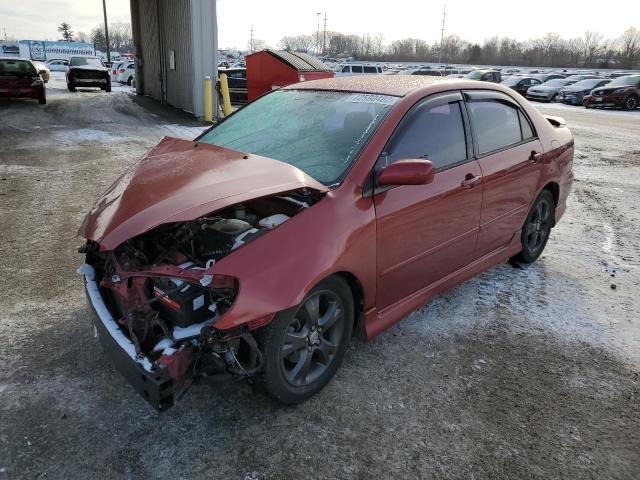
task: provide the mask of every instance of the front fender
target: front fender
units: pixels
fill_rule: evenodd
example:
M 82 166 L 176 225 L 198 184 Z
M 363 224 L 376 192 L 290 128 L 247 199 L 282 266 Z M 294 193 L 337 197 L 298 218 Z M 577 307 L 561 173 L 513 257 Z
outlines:
M 242 247 L 218 262 L 213 269 L 216 274 L 235 276 L 239 281 L 239 290 L 234 304 L 215 325 L 216 329 L 225 330 L 232 329 L 269 316 L 298 304 L 319 281 L 336 272 L 345 271 L 354 275 L 362 285 L 365 299 L 365 309 L 373 305 L 375 300 L 376 256 L 375 213 L 372 200 L 362 198 L 361 189 L 345 182 L 341 187 L 328 193 L 321 201 L 261 237 Z

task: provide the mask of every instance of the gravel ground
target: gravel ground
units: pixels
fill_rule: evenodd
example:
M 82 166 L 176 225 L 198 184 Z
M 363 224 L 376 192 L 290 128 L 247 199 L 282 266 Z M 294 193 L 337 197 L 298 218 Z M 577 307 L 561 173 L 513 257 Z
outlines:
M 566 117 L 576 139 L 575 183 L 566 215 L 553 232 L 545 253 L 537 263 L 521 270 L 502 264 L 438 297 L 369 344 L 354 342 L 337 377 L 325 390 L 302 406 L 282 408 L 241 383 L 216 390 L 203 385 L 191 388 L 176 407 L 161 415 L 152 410 L 111 366 L 91 333 L 80 277 L 74 271 L 81 262 L 75 230 L 97 196 L 125 169 L 164 135 L 192 138 L 202 127 L 187 117 L 121 91 L 67 93 L 58 75 L 49 85 L 49 102 L 44 108 L 33 102 L 0 102 L 0 339 L 0 479 L 174 478 L 276 479 L 297 478 L 640 478 L 640 194 L 640 111 L 627 113 L 541 105 L 543 112 Z

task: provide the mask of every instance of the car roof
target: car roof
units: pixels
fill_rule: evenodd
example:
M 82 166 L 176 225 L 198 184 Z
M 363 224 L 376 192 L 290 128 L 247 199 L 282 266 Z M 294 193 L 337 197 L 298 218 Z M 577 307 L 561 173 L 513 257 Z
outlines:
M 447 82 L 443 77 L 436 77 L 405 75 L 365 75 L 363 76 L 348 76 L 306 81 L 285 87 L 287 89 L 329 90 L 397 96 L 402 97 L 414 90 L 423 87 L 439 82 Z
M 22 61 L 26 61 L 31 62 L 31 60 L 26 58 L 20 57 L 2 56 L 0 56 L 0 60 L 10 60 L 17 61 L 15 60 Z

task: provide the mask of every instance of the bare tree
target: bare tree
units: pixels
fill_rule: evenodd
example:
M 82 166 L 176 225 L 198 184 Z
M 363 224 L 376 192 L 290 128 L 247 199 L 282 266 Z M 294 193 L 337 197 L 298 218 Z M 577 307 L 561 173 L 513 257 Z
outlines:
M 626 30 L 618 40 L 619 56 L 622 67 L 630 69 L 640 62 L 640 30 L 633 27 Z
M 605 48 L 603 41 L 603 36 L 599 32 L 591 31 L 587 31 L 583 36 L 583 58 L 585 66 L 591 66 L 597 58 L 602 53 Z

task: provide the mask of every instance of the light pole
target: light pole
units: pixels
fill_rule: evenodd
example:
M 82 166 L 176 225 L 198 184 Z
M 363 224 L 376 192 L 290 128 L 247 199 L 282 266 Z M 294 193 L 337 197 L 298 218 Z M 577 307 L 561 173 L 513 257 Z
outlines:
M 106 4 L 106 0 L 102 0 L 103 6 L 104 23 L 105 33 L 106 50 L 107 56 L 107 62 L 109 63 L 111 62 L 110 57 L 110 50 L 109 41 L 108 26 L 107 17 Z
M 321 12 L 319 12 L 315 15 L 317 15 L 317 28 L 316 47 L 318 54 L 320 50 L 320 20 Z

